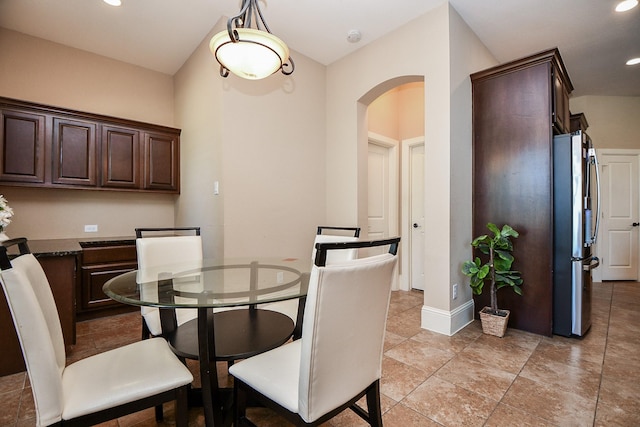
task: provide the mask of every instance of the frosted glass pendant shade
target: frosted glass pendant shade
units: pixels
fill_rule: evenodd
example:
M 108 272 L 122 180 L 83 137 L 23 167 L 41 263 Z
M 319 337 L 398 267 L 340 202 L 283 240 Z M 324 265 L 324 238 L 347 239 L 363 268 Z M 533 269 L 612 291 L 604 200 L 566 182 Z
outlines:
M 264 78 L 278 71 L 289 58 L 289 49 L 282 40 L 268 32 L 247 28 L 236 28 L 239 40 L 235 43 L 230 39 L 228 31 L 223 31 L 213 36 L 209 45 L 211 51 L 222 67 L 242 78 L 255 80 Z

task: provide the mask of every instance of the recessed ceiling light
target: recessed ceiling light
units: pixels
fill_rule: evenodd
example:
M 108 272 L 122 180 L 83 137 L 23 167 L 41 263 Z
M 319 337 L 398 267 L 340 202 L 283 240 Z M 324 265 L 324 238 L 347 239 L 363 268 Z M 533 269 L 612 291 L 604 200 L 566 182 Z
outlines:
M 615 9 L 618 12 L 624 12 L 629 10 L 632 9 L 638 5 L 638 0 L 625 0 L 618 3 L 618 4 Z
M 120 6 L 121 4 L 121 0 L 102 0 L 106 3 L 112 6 Z M 637 2 L 637 0 L 636 0 L 636 4 Z
M 633 58 L 627 61 L 626 64 L 627 65 L 635 65 L 640 64 L 640 57 L 636 57 L 638 58 Z

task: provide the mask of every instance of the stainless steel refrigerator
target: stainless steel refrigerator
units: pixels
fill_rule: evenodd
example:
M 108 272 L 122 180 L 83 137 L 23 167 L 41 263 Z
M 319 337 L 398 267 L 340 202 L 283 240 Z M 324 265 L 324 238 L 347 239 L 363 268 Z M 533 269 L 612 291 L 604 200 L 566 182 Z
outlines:
M 600 264 L 592 250 L 597 238 L 599 219 L 599 180 L 597 158 L 591 141 L 586 133 L 579 131 L 569 134 L 554 136 L 553 161 L 553 204 L 554 208 L 553 265 L 553 284 L 554 288 L 553 315 L 553 334 L 567 336 L 583 336 L 591 327 L 592 279 L 591 272 Z

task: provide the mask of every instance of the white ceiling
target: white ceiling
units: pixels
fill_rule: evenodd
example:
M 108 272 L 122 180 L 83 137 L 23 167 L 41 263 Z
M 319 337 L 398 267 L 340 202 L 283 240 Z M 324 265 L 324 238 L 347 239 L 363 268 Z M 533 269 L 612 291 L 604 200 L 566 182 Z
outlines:
M 558 46 L 575 87 L 573 96 L 590 95 L 640 96 L 640 64 L 633 67 L 624 65 L 627 59 L 640 56 L 640 7 L 623 14 L 613 12 L 617 0 L 449 0 L 453 6 L 500 62 L 505 62 Z M 165 73 L 174 74 L 222 16 L 236 15 L 239 10 L 240 0 L 122 0 L 123 5 L 117 9 L 97 0 L 0 0 L 0 26 Z M 326 65 L 331 63 L 441 4 L 445 0 L 263 0 L 260 7 L 272 32 L 286 41 L 290 48 Z M 345 38 L 350 29 L 360 29 L 363 39 L 358 43 L 350 43 Z

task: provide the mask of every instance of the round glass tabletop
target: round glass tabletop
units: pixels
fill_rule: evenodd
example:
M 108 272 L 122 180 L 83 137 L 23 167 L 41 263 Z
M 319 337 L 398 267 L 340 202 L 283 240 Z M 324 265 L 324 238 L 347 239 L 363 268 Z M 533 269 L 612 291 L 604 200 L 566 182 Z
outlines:
M 283 259 L 243 259 L 206 260 L 168 265 L 125 273 L 107 281 L 103 287 L 104 293 L 113 299 L 130 305 L 183 308 L 214 307 L 228 307 L 267 303 L 303 297 L 307 292 L 308 281 L 311 262 L 307 260 L 285 258 Z

